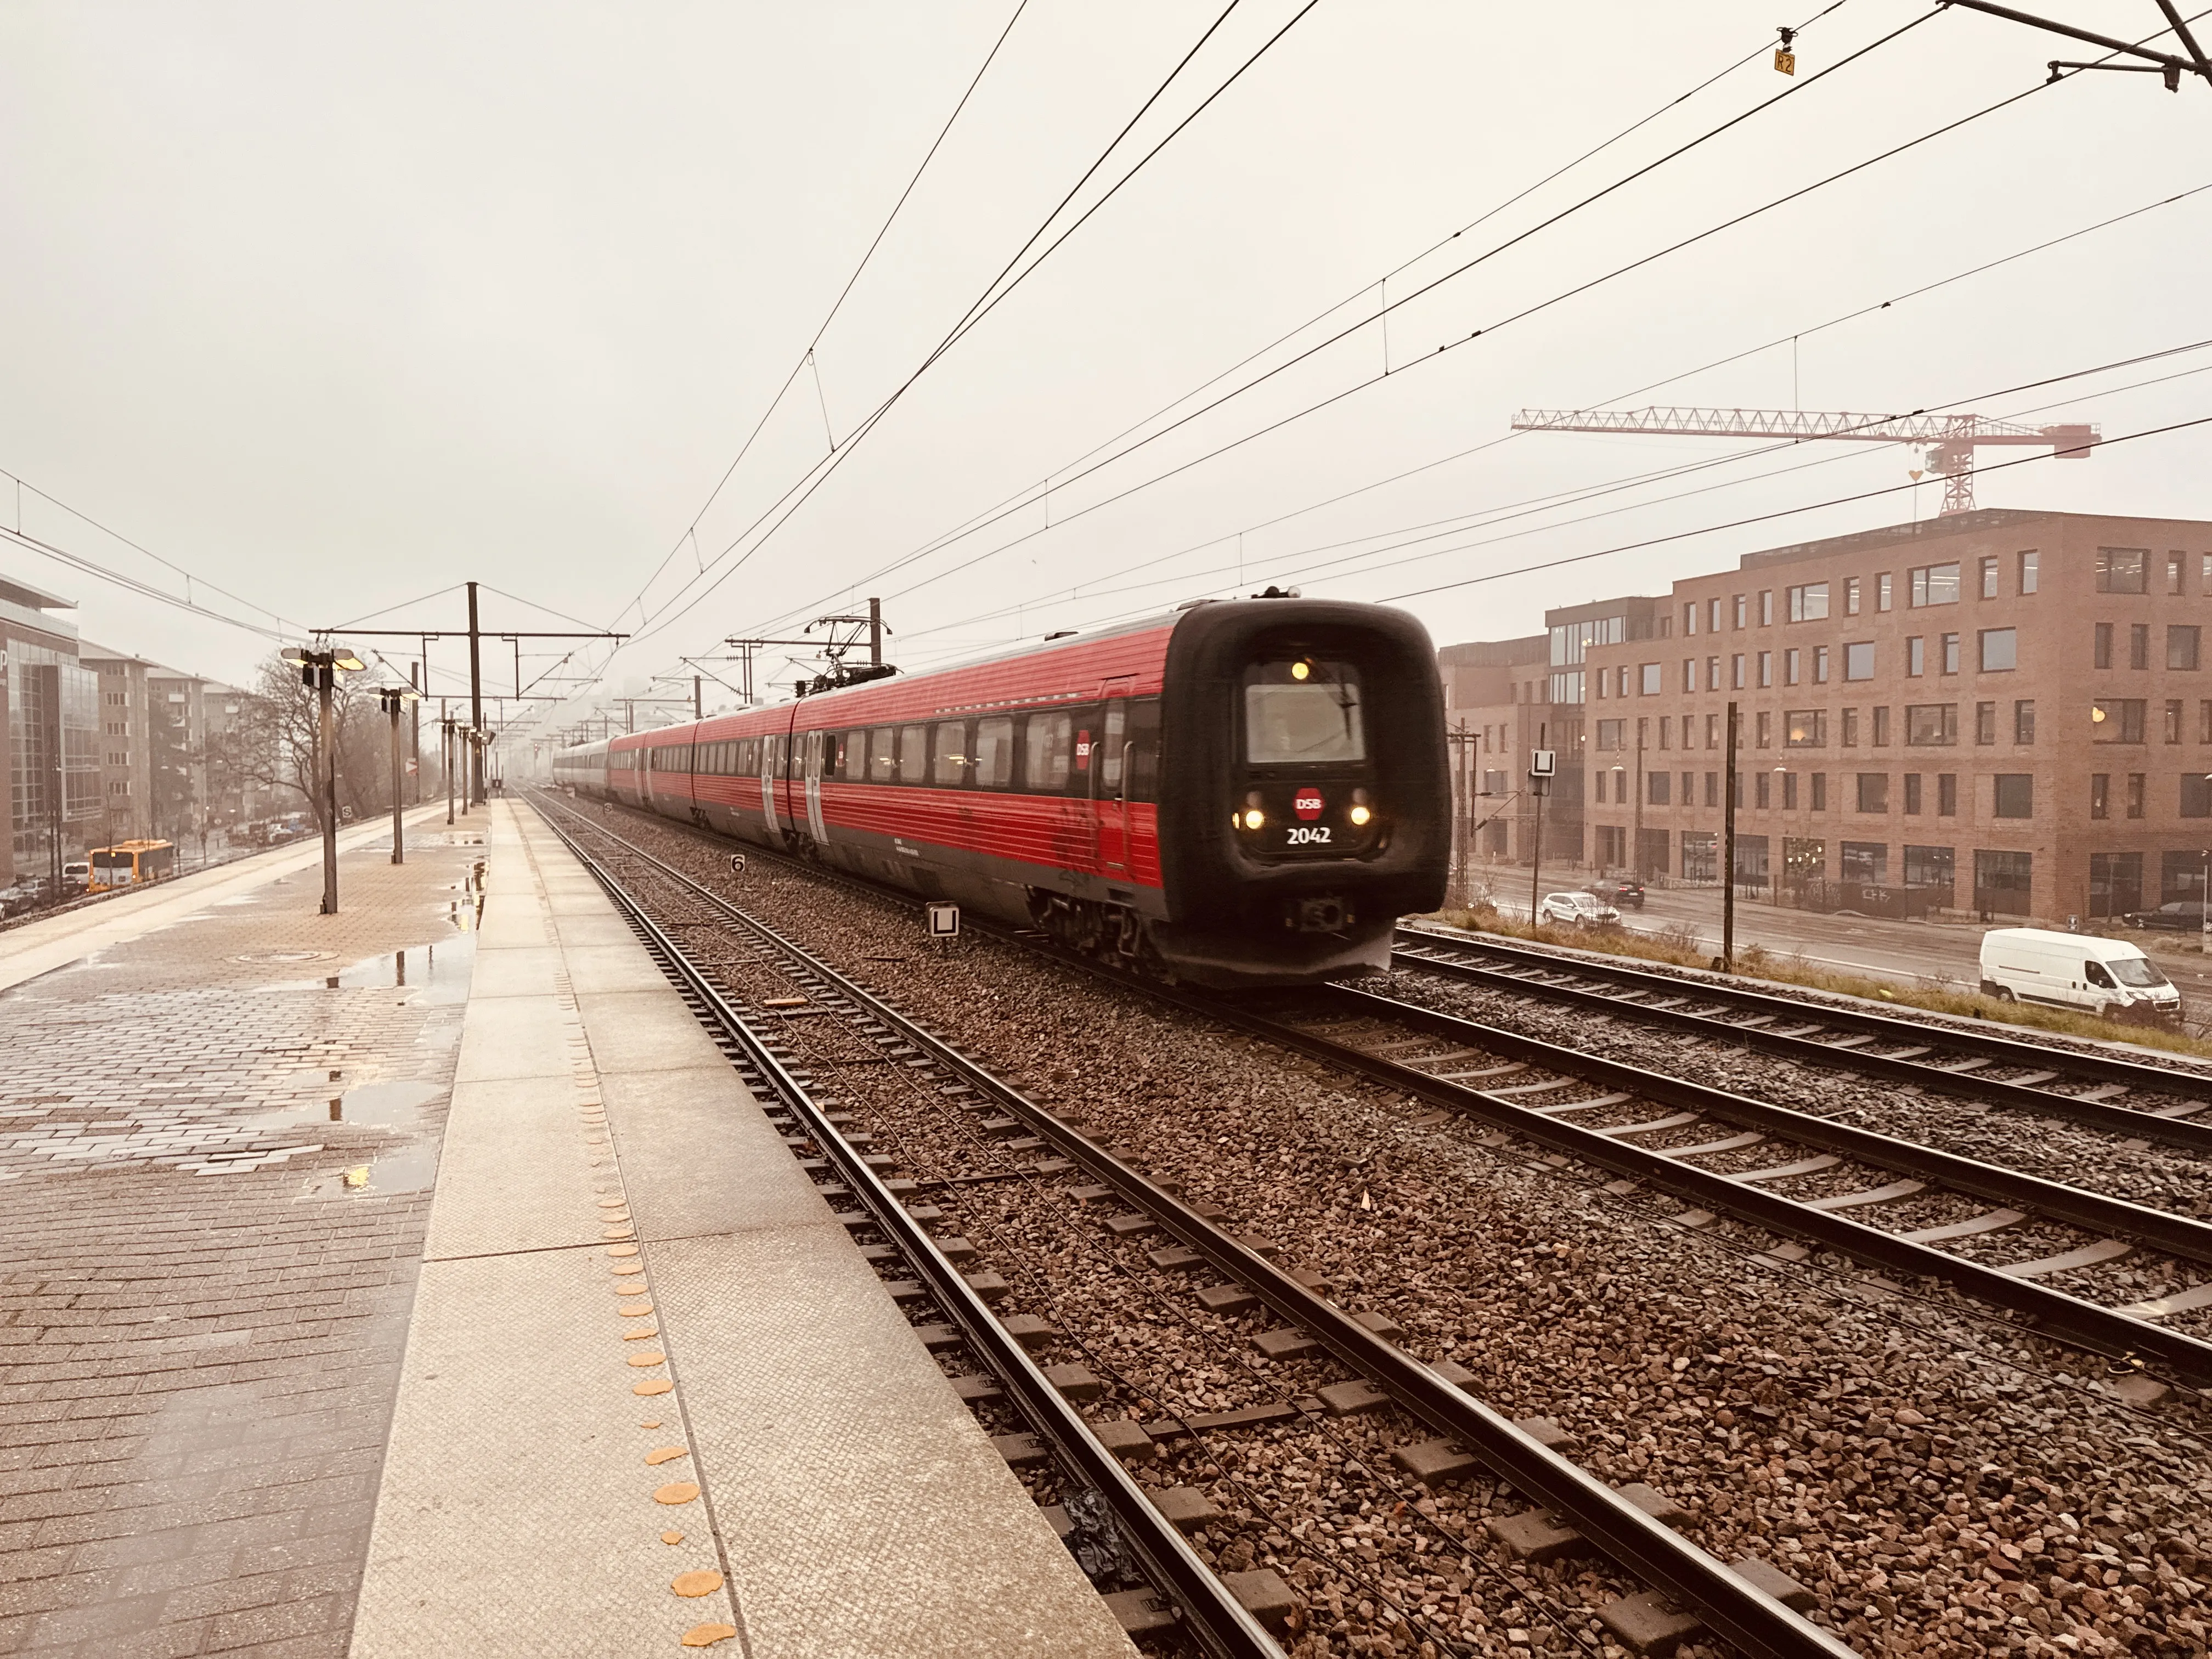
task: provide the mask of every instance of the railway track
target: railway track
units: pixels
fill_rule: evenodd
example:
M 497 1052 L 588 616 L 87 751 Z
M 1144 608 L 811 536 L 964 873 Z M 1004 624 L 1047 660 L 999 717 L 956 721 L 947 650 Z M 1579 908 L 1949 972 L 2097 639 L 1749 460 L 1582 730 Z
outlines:
M 1583 954 L 1568 955 L 1504 941 L 1401 926 L 1395 939 L 1394 965 L 1591 1011 L 1626 1016 L 1656 1027 L 1717 1037 L 1791 1060 L 1903 1083 L 1976 1102 L 2198 1152 L 2212 1152 L 2212 1076 L 2154 1064 L 1748 988 L 1706 978 L 1672 975 Z M 2120 1104 L 2129 1095 L 2149 1103 Z
M 818 1148 L 827 1162 L 821 1176 L 857 1200 L 856 1235 L 875 1230 L 914 1269 L 932 1300 L 1069 1469 L 1073 1486 L 1100 1492 L 1158 1594 L 1181 1607 L 1189 1632 L 1210 1652 L 1254 1652 L 1251 1616 L 1205 1567 L 1119 1462 L 1135 1425 L 1116 1426 L 1113 1447 L 1062 1397 L 927 1229 L 933 1206 L 911 1201 L 915 1186 L 878 1175 L 865 1134 L 852 1134 L 813 1095 L 808 1077 L 762 1029 L 770 1016 L 736 1006 L 678 924 L 658 920 L 613 865 L 656 882 L 725 932 L 743 937 L 808 999 L 805 1007 L 847 1021 L 1006 1146 L 1032 1155 L 1019 1168 L 948 1176 L 921 1191 L 1010 1176 L 1052 1183 L 1065 1204 L 1127 1206 L 1104 1224 L 1118 1239 L 1164 1235 L 1171 1243 L 1150 1255 L 1155 1268 L 1213 1272 L 1227 1282 L 1198 1294 L 1209 1308 L 1257 1304 L 1279 1321 L 1281 1352 L 1323 1352 L 1351 1375 L 1346 1382 L 1276 1407 L 1223 1415 L 1237 1422 L 1145 1424 L 1137 1438 L 1328 1417 L 1392 1405 L 1436 1438 L 1400 1448 L 1401 1466 L 1424 1482 L 1486 1472 L 1539 1506 L 1492 1532 L 1509 1554 L 1540 1537 L 1548 1551 L 1593 1548 L 1650 1588 L 1594 1611 L 1625 1641 L 1672 1625 L 1678 1640 L 1689 1619 L 1747 1655 L 1844 1655 L 1849 1649 L 1775 1599 L 1798 1589 L 1756 1561 L 1726 1565 L 1671 1529 L 1638 1500 L 1597 1480 L 1546 1443 L 1540 1425 L 1513 1423 L 1465 1393 L 1446 1366 L 1425 1364 L 1293 1271 L 1277 1266 L 1268 1243 L 1235 1234 L 1179 1196 L 1176 1181 L 1152 1178 L 775 929 L 592 818 L 549 801 L 548 820 L 603 884 L 754 1086 L 791 1118 L 802 1154 Z
M 2194 1389 L 2212 1387 L 2212 1343 L 2157 1322 L 2212 1306 L 2212 1273 L 2154 1297 L 2107 1305 L 2040 1281 L 2113 1263 L 2142 1249 L 2197 1268 L 2212 1264 L 2212 1224 L 1394 999 L 1385 994 L 1334 986 L 1268 999 L 1228 999 L 1115 974 L 1026 931 L 1006 935 L 1055 959 L 1504 1131 L 1549 1152 L 1690 1200 L 1678 1220 L 1696 1226 L 1723 1214 L 1781 1235 L 1785 1260 L 1818 1246 L 1895 1276 L 1936 1281 L 2107 1361 L 2118 1373 L 2142 1369 Z M 1826 1064 L 1865 1065 L 1858 1049 L 1814 1043 Z M 1610 999 L 1606 1011 L 1636 1017 L 1675 1012 Z M 2052 1057 L 2127 1067 L 2135 1063 L 2062 1052 Z M 1857 1218 L 1869 1214 L 1907 1219 L 1888 1229 Z M 1812 1185 L 1835 1188 L 1795 1198 L 1782 1188 Z M 851 879 L 790 860 L 819 879 Z M 2150 1115 L 2127 1108 L 2106 1108 L 2139 1123 Z M 861 890 L 914 902 L 868 883 L 852 882 Z M 2145 1066 L 2170 1088 L 2178 1074 Z M 2006 1249 L 2022 1236 L 2039 1241 L 2033 1248 Z M 1801 1014 L 1808 1004 L 1769 998 Z

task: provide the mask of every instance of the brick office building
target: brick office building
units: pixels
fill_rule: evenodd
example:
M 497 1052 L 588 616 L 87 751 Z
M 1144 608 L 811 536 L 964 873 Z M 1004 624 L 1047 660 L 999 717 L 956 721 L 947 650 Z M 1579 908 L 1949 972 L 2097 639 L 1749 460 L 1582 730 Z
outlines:
M 1746 886 L 1833 887 L 1845 900 L 1908 901 L 2063 923 L 2201 895 L 2212 828 L 2212 674 L 2204 625 L 2212 620 L 2212 522 L 1985 509 L 1752 554 L 1735 570 L 1677 581 L 1650 639 L 1588 647 L 1588 804 L 1593 860 L 1693 879 L 1717 879 L 1727 704 L 1740 708 L 1737 878 Z

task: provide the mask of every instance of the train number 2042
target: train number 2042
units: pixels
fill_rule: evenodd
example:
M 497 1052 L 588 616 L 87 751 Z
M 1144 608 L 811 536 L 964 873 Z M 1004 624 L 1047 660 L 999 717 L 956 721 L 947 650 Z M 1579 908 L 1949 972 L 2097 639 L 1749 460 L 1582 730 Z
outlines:
M 1328 826 L 1291 826 L 1287 832 L 1288 844 L 1292 846 L 1330 843 L 1332 832 Z

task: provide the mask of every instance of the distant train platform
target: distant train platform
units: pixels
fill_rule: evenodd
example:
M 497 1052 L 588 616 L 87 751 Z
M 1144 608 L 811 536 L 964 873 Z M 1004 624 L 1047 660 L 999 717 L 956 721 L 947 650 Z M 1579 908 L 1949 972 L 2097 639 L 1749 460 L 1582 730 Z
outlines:
M 701 1646 L 758 1655 L 1128 1653 L 1122 1632 L 721 1055 L 584 872 L 524 806 L 497 800 L 447 829 L 441 807 L 410 828 L 407 864 L 390 865 L 388 833 L 350 831 L 337 917 L 319 916 L 319 849 L 294 849 L 0 934 L 0 1191 L 10 1246 L 0 1265 L 0 1653 L 622 1655 Z

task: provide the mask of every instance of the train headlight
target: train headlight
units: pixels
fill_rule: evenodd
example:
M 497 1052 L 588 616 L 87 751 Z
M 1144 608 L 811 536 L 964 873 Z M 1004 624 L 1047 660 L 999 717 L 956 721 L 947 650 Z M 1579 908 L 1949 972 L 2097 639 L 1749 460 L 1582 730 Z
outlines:
M 1304 682 L 1310 678 L 1312 671 L 1310 664 L 1304 660 L 1299 660 L 1293 663 L 1291 669 L 1291 677 L 1295 681 Z
M 1248 810 L 1243 814 L 1242 820 L 1244 828 L 1249 830 L 1258 830 L 1263 827 L 1266 820 L 1263 811 L 1255 808 Z
M 1356 826 L 1364 826 L 1370 822 L 1372 815 L 1370 808 L 1363 805 L 1354 805 L 1349 810 L 1348 816 L 1352 823 Z

